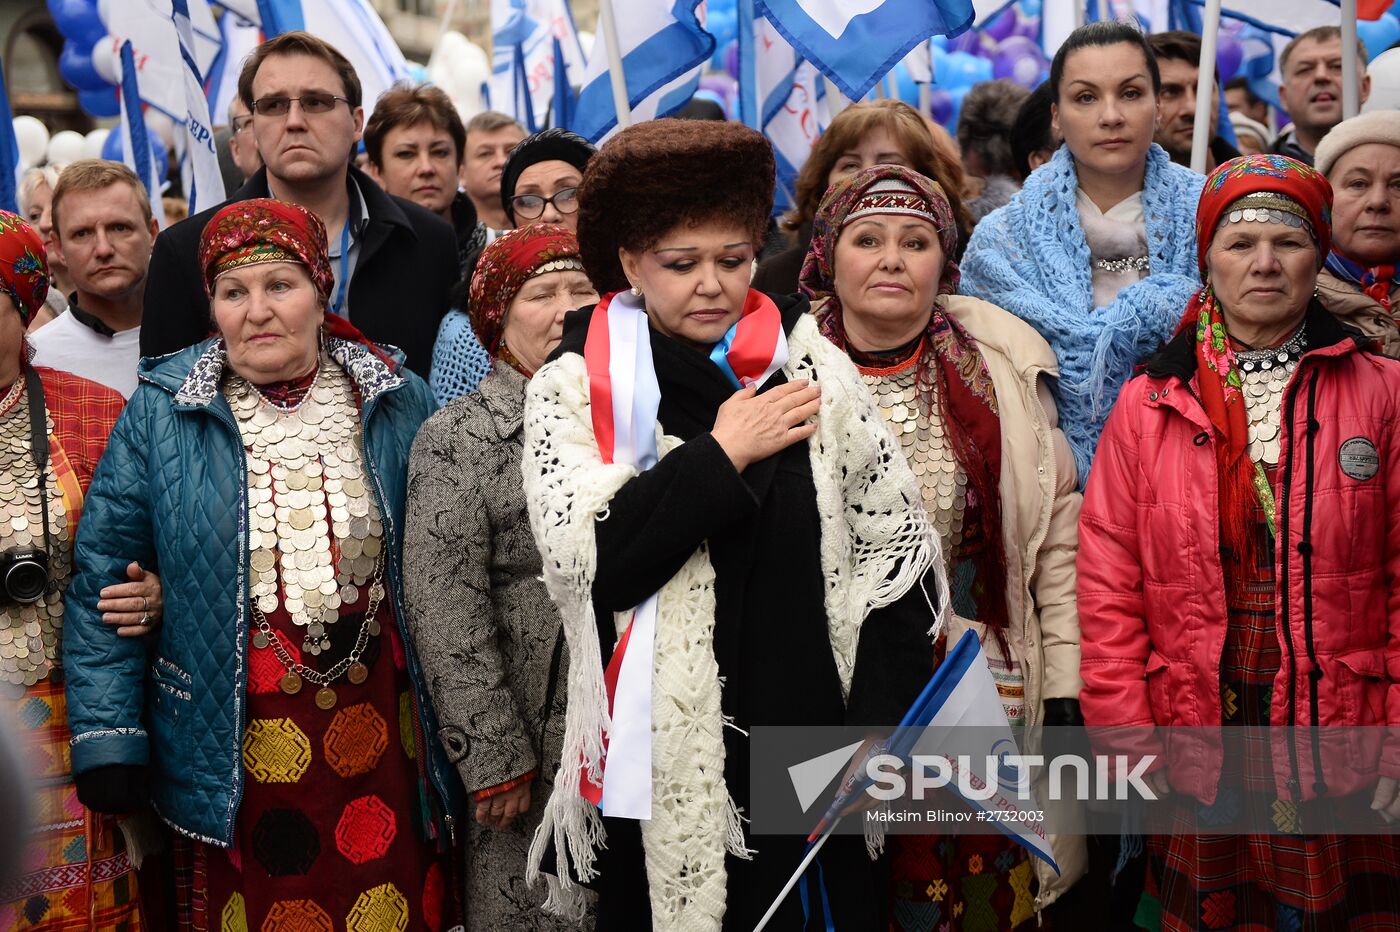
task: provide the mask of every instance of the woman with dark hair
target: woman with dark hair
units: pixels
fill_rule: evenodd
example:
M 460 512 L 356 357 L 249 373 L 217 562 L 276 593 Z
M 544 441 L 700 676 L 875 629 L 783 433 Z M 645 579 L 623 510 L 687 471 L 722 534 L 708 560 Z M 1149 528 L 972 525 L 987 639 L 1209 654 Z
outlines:
M 981 190 L 966 203 L 973 222 L 979 221 L 993 210 L 1006 204 L 1020 187 L 1012 147 L 1013 125 L 1022 104 L 1028 99 L 1029 91 L 1008 78 L 974 84 L 963 100 L 957 124 L 957 141 L 970 183 L 975 182 Z
M 886 165 L 866 169 L 829 189 L 815 219 L 812 248 L 802 275 L 802 292 L 811 298 L 819 330 L 853 359 L 921 484 L 923 502 L 940 537 L 953 591 L 949 644 L 969 629 L 977 631 L 1009 722 L 1019 730 L 1078 721 L 1079 633 L 1075 602 L 1076 527 L 1080 504 L 1073 458 L 1060 430 L 1050 390 L 1057 373 L 1053 352 L 1030 326 L 979 299 L 957 296 L 956 229 L 948 202 L 937 184 L 907 169 Z M 1086 856 L 1083 839 L 1064 835 L 1051 839 L 1058 872 L 1031 858 L 1017 843 L 999 836 L 894 836 L 890 838 L 895 928 L 921 929 L 930 909 L 938 910 L 958 928 L 990 928 L 1016 928 L 1059 899 L 1084 873 Z M 1039 882 L 1033 900 L 1028 895 L 1033 877 Z M 961 912 L 983 919 L 959 922 Z
M 468 929 L 553 930 L 591 928 L 591 923 L 571 923 L 540 913 L 537 896 L 523 887 L 529 840 L 539 826 L 560 759 L 565 693 L 559 686 L 565 671 L 561 619 L 541 580 L 541 559 L 529 525 L 521 483 L 522 421 L 527 383 L 561 339 L 565 313 L 598 300 L 582 266 L 573 230 L 539 223 L 508 232 L 485 248 L 472 281 L 471 320 L 494 364 L 477 391 L 451 402 L 428 419 L 415 439 L 409 470 L 405 541 L 406 616 L 441 723 L 440 737 L 474 803 L 473 820 L 463 831 L 464 899 Z
M 1098 436 L 1114 398 L 1135 364 L 1169 335 L 1185 302 L 1199 284 L 1191 261 L 1196 241 L 1190 218 L 1203 178 L 1173 162 L 1153 140 L 1160 75 L 1146 39 L 1136 27 L 1118 22 L 1097 22 L 1074 31 L 1057 52 L 1051 66 L 1052 125 L 1065 141 L 1051 161 L 1033 173 L 1010 203 L 980 221 L 962 262 L 964 293 L 987 300 L 1032 324 L 1049 343 L 1060 361 L 1059 396 L 1062 426 L 1075 453 L 1081 485 L 1087 478 Z
M 1284 156 L 1258 155 L 1228 161 L 1208 176 L 1196 215 L 1199 272 L 1207 284 L 1192 295 L 1177 334 L 1123 390 L 1108 420 L 1083 505 L 1078 562 L 1084 716 L 1088 725 L 1134 731 L 1133 749 L 1157 757 L 1144 776 L 1159 797 L 1181 800 L 1147 838 L 1163 929 L 1394 929 L 1400 927 L 1400 843 L 1389 828 L 1400 817 L 1394 732 L 1400 721 L 1400 446 L 1393 426 L 1400 417 L 1400 362 L 1365 351 L 1366 340 L 1331 316 L 1315 296 L 1317 277 L 1330 248 L 1332 188 L 1317 170 Z M 1326 834 L 1327 825 L 1375 825 L 1374 835 Z M 1270 826 L 1271 834 L 1220 833 L 1220 825 Z M 1269 729 L 1282 737 L 1269 741 L 1224 725 Z
M 756 725 L 886 725 L 899 720 L 931 673 L 933 639 L 942 625 L 921 582 L 946 592 L 946 577 L 914 477 L 849 358 L 819 334 L 805 297 L 772 298 L 749 288 L 749 265 L 766 229 L 774 182 L 772 148 L 760 134 L 733 123 L 657 120 L 624 129 L 589 163 L 580 192 L 581 253 L 590 278 L 604 295 L 598 306 L 568 317 L 560 348 L 529 382 L 525 413 L 524 489 L 550 595 L 560 608 L 569 649 L 568 709 L 560 769 L 531 853 L 532 871 L 550 870 L 551 908 L 577 904 L 578 882 L 597 878 L 599 928 L 751 930 L 803 858 L 802 838 L 748 835 L 749 729 Z M 822 851 L 826 894 L 793 892 L 781 905 L 773 929 L 802 929 L 804 910 L 829 907 L 840 930 L 888 930 L 882 861 L 871 861 L 861 837 L 833 837 Z
M 507 217 L 514 225 L 555 224 L 576 232 L 578 210 L 577 191 L 583 171 L 596 149 L 584 138 L 561 128 L 549 128 L 526 137 L 512 149 L 501 174 L 500 198 Z M 473 391 L 492 366 L 489 357 L 485 354 L 470 321 L 470 286 L 478 256 L 497 234 L 481 226 L 477 245 L 454 298 L 454 309 L 443 318 L 435 345 L 430 381 L 440 405 Z
M 898 100 L 878 100 L 854 104 L 841 111 L 817 140 L 799 174 L 795 192 L 796 204 L 781 223 L 794 236 L 793 246 L 761 262 L 752 280 L 754 289 L 775 294 L 794 294 L 811 239 L 811 223 L 828 186 L 875 164 L 900 164 L 938 182 L 948 197 L 958 229 L 960 243 L 966 243 L 974 224 L 962 200 L 963 167 L 934 141 L 929 126 L 914 108 Z
M 78 797 L 102 812 L 126 812 L 147 800 L 179 834 L 179 929 L 440 929 L 454 914 L 444 860 L 460 805 L 460 788 L 435 739 L 437 725 L 411 639 L 402 623 L 401 533 L 410 444 L 433 407 L 427 385 L 404 366 L 402 354 L 371 343 L 343 317 L 326 313 L 333 282 L 324 226 L 316 215 L 289 202 L 260 198 L 230 203 L 215 214 L 200 236 L 199 266 L 217 334 L 199 345 L 142 363 L 140 386 L 121 415 L 94 478 L 77 547 L 64 648 Z M 120 577 L 131 556 L 164 572 L 166 619 L 149 644 L 118 641 L 97 618 L 98 592 Z

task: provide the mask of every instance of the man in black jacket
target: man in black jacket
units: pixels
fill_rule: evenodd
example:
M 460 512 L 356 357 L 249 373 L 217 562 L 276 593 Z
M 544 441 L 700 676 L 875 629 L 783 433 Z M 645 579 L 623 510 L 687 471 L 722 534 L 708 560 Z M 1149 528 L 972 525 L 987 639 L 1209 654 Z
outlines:
M 439 324 L 449 306 L 450 291 L 459 273 L 454 233 L 448 223 L 415 203 L 388 195 L 367 175 L 348 164 L 364 124 L 360 83 L 350 62 L 331 46 L 306 32 L 289 32 L 259 46 L 248 59 L 239 78 L 238 93 L 253 114 L 252 134 L 266 166 L 230 197 L 230 202 L 268 196 L 302 205 L 321 217 L 326 226 L 335 285 L 327 311 L 345 316 L 373 340 L 402 348 L 409 367 L 426 377 Z M 145 293 L 141 351 L 144 356 L 168 354 L 200 341 L 211 333 L 208 302 L 197 261 L 198 242 L 206 224 L 223 204 L 169 227 L 155 242 Z

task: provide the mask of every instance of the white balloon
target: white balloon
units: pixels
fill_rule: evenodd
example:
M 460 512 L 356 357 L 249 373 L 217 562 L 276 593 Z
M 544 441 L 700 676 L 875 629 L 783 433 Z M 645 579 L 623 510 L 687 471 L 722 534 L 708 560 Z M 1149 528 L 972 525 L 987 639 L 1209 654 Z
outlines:
M 432 56 L 428 70 L 429 79 L 447 94 L 465 121 L 484 109 L 481 93 L 482 84 L 490 77 L 491 63 L 485 50 L 458 31 L 447 31 L 441 36 Z
M 88 133 L 84 139 L 82 158 L 98 159 L 102 158 L 102 149 L 111 130 L 104 128 L 97 128 Z
M 120 70 L 117 51 L 114 47 L 116 41 L 112 36 L 108 35 L 97 41 L 92 48 L 91 57 L 94 69 L 103 79 L 115 85 L 120 82 Z
M 23 167 L 28 168 L 40 164 L 44 159 L 49 139 L 48 129 L 39 119 L 29 115 L 22 115 L 14 118 L 13 125 L 18 144 L 20 160 Z
M 1391 49 L 1381 53 L 1366 66 L 1366 71 L 1371 77 L 1371 91 L 1370 96 L 1360 109 L 1364 112 L 1400 107 L 1400 49 Z
M 49 141 L 46 152 L 48 164 L 65 164 L 83 157 L 83 152 L 86 142 L 83 135 L 71 130 L 64 130 L 54 135 Z
M 155 131 L 167 149 L 174 146 L 176 123 L 163 113 L 153 108 L 149 108 L 143 114 L 148 127 Z

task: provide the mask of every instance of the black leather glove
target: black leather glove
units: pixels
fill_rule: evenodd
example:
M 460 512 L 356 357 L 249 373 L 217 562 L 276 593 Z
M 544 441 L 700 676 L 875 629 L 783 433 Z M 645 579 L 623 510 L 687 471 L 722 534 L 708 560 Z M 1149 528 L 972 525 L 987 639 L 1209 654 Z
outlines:
M 148 800 L 146 767 L 113 763 L 74 776 L 78 800 L 87 808 L 99 813 L 117 815 L 133 812 L 144 806 Z
M 1044 711 L 1042 723 L 1047 726 L 1084 726 L 1084 721 L 1078 700 L 1069 698 L 1049 698 L 1043 700 L 1043 707 Z

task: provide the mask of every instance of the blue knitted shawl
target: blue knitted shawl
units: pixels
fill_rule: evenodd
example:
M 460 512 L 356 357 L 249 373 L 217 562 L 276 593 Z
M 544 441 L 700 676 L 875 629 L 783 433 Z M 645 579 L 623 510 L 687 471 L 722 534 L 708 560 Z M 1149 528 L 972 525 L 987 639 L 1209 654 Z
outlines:
M 961 292 L 1002 307 L 1031 324 L 1056 351 L 1061 373 L 1058 388 L 1060 423 L 1075 456 L 1082 489 L 1108 411 L 1136 365 L 1171 335 L 1193 293 L 1200 287 L 1194 223 L 1204 177 L 1171 162 L 1165 151 L 1155 144 L 1149 149 L 1143 197 L 1150 269 L 1148 277 L 1122 290 L 1113 303 L 1100 309 L 1093 306 L 1090 251 L 1083 232 L 1076 200 L 1078 185 L 1074 159 L 1063 145 L 1049 163 L 1032 173 L 1019 194 L 978 223 L 961 264 Z

